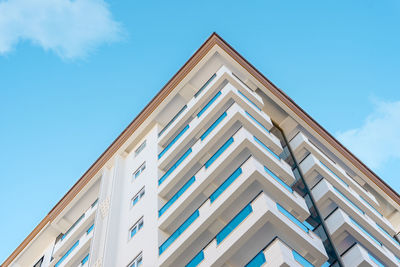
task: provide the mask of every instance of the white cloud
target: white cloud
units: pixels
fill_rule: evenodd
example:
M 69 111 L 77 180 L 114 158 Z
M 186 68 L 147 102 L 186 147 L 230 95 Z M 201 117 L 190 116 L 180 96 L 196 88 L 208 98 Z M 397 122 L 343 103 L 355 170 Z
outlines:
M 337 136 L 340 142 L 341 142 L 353 152 L 368 166 L 376 170 L 383 169 L 385 164 L 392 160 L 396 161 L 400 160 L 400 101 L 395 102 L 375 101 L 373 111 L 366 119 L 361 127 L 338 133 Z
M 13 50 L 18 43 L 25 40 L 30 41 L 46 50 L 52 50 L 64 59 L 72 59 L 85 56 L 96 47 L 101 44 L 115 41 L 119 39 L 121 32 L 120 25 L 114 21 L 106 3 L 102 0 L 10 0 L 0 1 L 0 53 L 5 54 Z

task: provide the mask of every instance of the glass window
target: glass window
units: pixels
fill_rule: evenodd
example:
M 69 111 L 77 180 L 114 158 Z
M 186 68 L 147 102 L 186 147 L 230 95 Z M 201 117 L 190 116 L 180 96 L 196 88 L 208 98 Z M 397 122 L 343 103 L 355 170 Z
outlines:
M 127 266 L 130 267 L 137 267 L 142 266 L 143 261 L 142 252 L 135 258 L 135 259 L 131 261 L 131 263 Z
M 132 238 L 138 231 L 142 229 L 144 224 L 143 217 L 136 222 L 134 226 L 130 229 L 130 238 Z
M 145 193 L 145 188 L 143 187 L 132 199 L 132 206 L 134 206 L 140 199 L 144 197 Z
M 146 147 L 146 139 L 135 151 L 135 157 L 139 155 L 142 150 Z
M 144 162 L 134 173 L 134 175 L 133 175 L 135 179 L 145 170 L 146 166 L 146 162 Z

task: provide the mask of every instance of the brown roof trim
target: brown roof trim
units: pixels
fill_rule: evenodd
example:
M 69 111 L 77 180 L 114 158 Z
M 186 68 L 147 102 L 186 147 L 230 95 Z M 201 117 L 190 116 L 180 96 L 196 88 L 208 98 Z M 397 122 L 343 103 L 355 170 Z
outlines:
M 216 34 L 215 34 L 218 38 L 217 44 L 222 48 L 244 68 L 262 84 L 267 88 L 287 106 L 303 120 L 314 130 L 331 145 L 336 149 L 348 160 L 365 175 L 398 204 L 400 205 L 400 195 L 378 176 L 337 140 L 330 134 L 318 123 L 300 107 L 287 95 L 269 80 L 259 71 L 224 40 Z
M 356 167 L 374 182 L 380 188 L 390 196 L 394 201 L 400 205 L 400 195 L 396 192 L 373 172 L 364 164 L 342 145 L 321 126 L 314 120 L 289 97 L 262 74 L 217 34 L 213 33 L 182 67 L 166 84 L 138 115 L 90 167 L 55 206 L 3 263 L 3 267 L 8 266 L 23 250 L 44 227 L 48 223 L 53 221 L 61 212 L 95 175 L 134 132 L 172 91 L 194 67 L 208 52 L 216 43 L 219 46 L 268 89 L 330 144 L 334 147 Z

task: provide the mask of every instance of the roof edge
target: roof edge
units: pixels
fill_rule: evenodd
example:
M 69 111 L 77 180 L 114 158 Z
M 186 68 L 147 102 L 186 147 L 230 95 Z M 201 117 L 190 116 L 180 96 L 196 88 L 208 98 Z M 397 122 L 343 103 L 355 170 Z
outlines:
M 99 157 L 44 218 L 11 254 L 3 263 L 1 266 L 6 267 L 17 257 L 44 227 L 48 222 L 52 222 L 72 200 L 97 173 L 134 132 L 149 116 L 158 106 L 173 90 L 194 67 L 207 53 L 213 46 L 217 44 L 254 77 L 267 88 L 290 109 L 294 112 L 316 132 L 337 150 L 357 168 L 397 203 L 400 205 L 400 195 L 395 191 L 330 134 L 280 89 L 276 86 L 242 56 L 221 37 L 217 33 L 213 32 L 210 36 L 201 46 L 164 86 L 156 95 L 124 130 Z

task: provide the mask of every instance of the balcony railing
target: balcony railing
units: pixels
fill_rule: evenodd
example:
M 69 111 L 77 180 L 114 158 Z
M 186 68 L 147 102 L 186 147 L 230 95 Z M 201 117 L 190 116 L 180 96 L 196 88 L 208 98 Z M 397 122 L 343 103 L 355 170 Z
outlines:
M 247 218 L 247 217 L 253 210 L 251 204 L 248 204 L 245 208 L 240 211 L 227 225 L 216 235 L 216 240 L 217 244 L 219 244 L 236 228 L 243 220 Z
M 254 140 L 267 150 L 271 155 L 273 155 L 276 159 L 281 160 L 281 158 L 275 153 L 266 145 L 262 142 L 256 137 L 254 135 Z
M 179 110 L 177 114 L 171 119 L 163 129 L 159 132 L 158 137 L 160 137 L 168 128 L 180 115 L 185 109 L 186 111 L 187 105 L 184 106 L 180 109 L 182 110 Z
M 70 248 L 60 259 L 55 265 L 55 267 L 58 267 L 70 254 L 79 244 L 79 240 L 77 240 Z
M 192 150 L 193 149 L 189 148 L 174 164 L 159 180 L 158 184 L 160 185 L 176 168 L 180 165 L 183 161 L 192 151 Z
M 216 99 L 222 94 L 220 90 L 213 98 L 211 98 L 209 102 L 201 109 L 197 115 L 197 117 L 199 117 L 211 106 L 213 102 L 215 102 Z
M 178 238 L 199 216 L 199 210 L 197 210 L 177 229 L 159 248 L 159 255 L 160 255 Z
M 211 194 L 209 198 L 211 203 L 215 201 L 238 177 L 242 174 L 242 170 L 240 167 L 234 171 L 216 190 Z
M 247 267 L 259 267 L 263 265 L 266 261 L 265 254 L 264 256 L 264 251 L 261 251 L 249 262 L 244 266 Z
M 207 80 L 207 82 L 195 93 L 194 97 L 196 98 L 208 85 L 216 76 L 216 74 L 213 74 L 209 80 Z
M 189 128 L 189 124 L 187 125 L 186 125 L 170 143 L 166 146 L 158 156 L 158 159 L 160 159 L 170 148 Z
M 284 208 L 278 203 L 276 203 L 277 205 L 278 210 L 293 222 L 298 226 L 304 231 L 307 233 L 309 233 L 309 229 L 310 230 L 305 224 L 300 221 Z
M 170 200 L 159 210 L 159 217 L 178 199 L 195 181 L 196 179 L 194 175 L 193 177 L 186 182 L 177 192 L 174 196 L 172 196 Z
M 207 129 L 201 136 L 200 139 L 203 140 L 207 137 L 210 132 L 212 132 L 212 131 L 227 115 L 227 113 L 225 112 Z
M 293 193 L 293 189 L 282 180 L 273 172 L 271 170 L 264 166 L 264 170 L 279 183 L 289 191 L 292 193 Z
M 250 103 L 257 109 L 260 111 L 261 111 L 261 108 L 260 108 L 252 101 L 239 90 L 236 91 L 242 96 Z
M 234 141 L 233 137 L 231 137 L 216 151 L 214 155 L 210 157 L 210 159 L 206 162 L 204 166 L 206 168 L 210 167 L 213 162 L 231 145 Z

